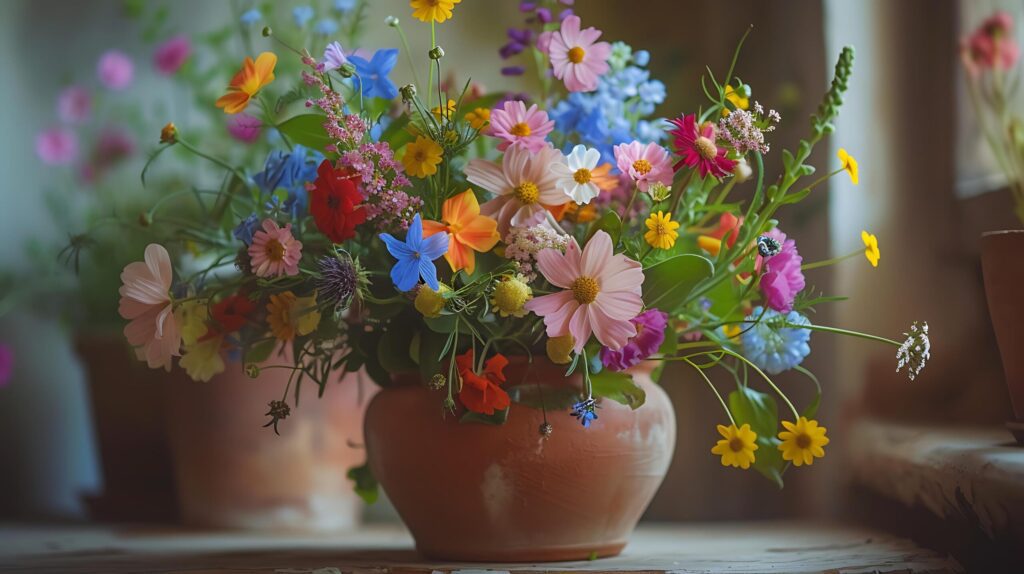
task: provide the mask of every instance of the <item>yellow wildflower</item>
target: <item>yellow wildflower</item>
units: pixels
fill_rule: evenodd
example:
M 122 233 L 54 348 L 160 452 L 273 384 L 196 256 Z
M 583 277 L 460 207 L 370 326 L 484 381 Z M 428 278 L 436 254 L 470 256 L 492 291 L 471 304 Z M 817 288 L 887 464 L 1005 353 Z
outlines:
M 444 292 L 445 293 L 451 290 L 445 285 L 440 283 L 438 292 L 425 285 L 421 285 L 418 290 L 414 302 L 414 306 L 424 317 L 431 318 L 435 318 L 439 317 L 441 312 L 444 308 L 445 304 Z
M 292 341 L 296 335 L 303 336 L 312 333 L 317 327 L 321 318 L 321 314 L 316 306 L 316 293 L 307 297 L 297 297 L 292 291 L 287 291 L 270 296 L 270 301 L 267 306 L 268 315 L 267 320 L 274 336 L 283 341 Z
M 721 462 L 723 466 L 730 466 L 747 470 L 755 461 L 755 451 L 759 448 L 756 443 L 757 435 L 751 429 L 749 424 L 743 424 L 738 430 L 734 423 L 727 427 L 723 425 L 717 425 L 717 429 L 723 438 L 717 441 L 716 445 L 711 450 L 712 454 L 721 455 Z
M 195 300 L 191 300 L 183 303 L 175 310 L 175 316 L 181 333 L 183 344 L 187 346 L 193 344 L 207 332 L 207 321 L 209 317 L 208 306 Z
M 448 118 L 448 119 L 452 118 L 456 111 L 456 104 L 455 100 L 449 99 L 447 102 L 446 108 L 443 113 L 440 105 L 435 107 L 431 110 L 432 113 L 438 121 Z
M 533 297 L 532 290 L 526 283 L 521 276 L 503 276 L 496 281 L 490 303 L 501 317 L 523 317 L 526 313 L 524 307 L 525 303 Z
M 183 354 L 179 362 L 191 379 L 198 381 L 207 382 L 214 376 L 225 370 L 225 364 L 220 352 L 221 345 L 223 340 L 223 336 L 218 336 L 205 340 L 185 345 Z
M 781 421 L 787 431 L 780 432 L 778 438 L 783 442 L 777 446 L 782 454 L 784 460 L 791 461 L 796 466 L 809 465 L 813 463 L 814 458 L 820 458 L 825 455 L 823 447 L 830 442 L 826 435 L 826 427 L 820 427 L 816 420 L 809 420 L 805 417 L 800 417 L 795 424 L 788 421 Z
M 880 259 L 880 250 L 878 246 L 878 242 L 876 236 L 867 232 L 866 230 L 862 230 L 861 236 L 862 240 L 865 245 L 865 256 L 873 267 L 877 267 Z
M 479 131 L 489 124 L 490 120 L 491 110 L 488 108 L 478 107 L 465 115 L 465 118 L 472 128 Z
M 415 177 L 423 178 L 437 173 L 437 166 L 442 160 L 443 150 L 436 142 L 423 136 L 417 136 L 416 141 L 406 144 L 402 162 L 406 173 Z
M 740 93 L 735 90 L 732 85 L 726 85 L 725 98 L 734 105 L 737 109 L 746 110 L 749 108 L 749 98 L 741 96 Z M 727 108 L 722 108 L 722 116 L 728 116 L 731 111 Z
M 726 325 L 723 325 L 722 328 L 723 333 L 728 340 L 735 343 L 739 343 L 740 341 L 739 337 L 741 333 L 742 329 L 739 324 L 730 324 Z
M 848 154 L 848 152 L 843 148 L 839 148 L 837 155 L 842 164 L 842 169 L 848 172 L 852 182 L 854 185 L 858 185 L 859 181 L 858 163 L 854 157 Z
M 455 4 L 457 4 L 462 0 L 410 0 L 410 7 L 413 8 L 413 17 L 423 22 L 428 22 L 433 21 L 438 23 L 442 23 L 453 17 L 453 11 Z
M 549 359 L 556 364 L 568 364 L 571 360 L 570 354 L 574 347 L 575 343 L 574 337 L 570 334 L 565 335 L 557 337 L 549 337 L 546 342 L 546 352 Z
M 673 247 L 678 236 L 677 230 L 680 224 L 671 220 L 671 213 L 667 214 L 659 210 L 657 213 L 652 213 L 646 221 L 646 225 L 648 229 L 644 236 L 645 239 L 650 246 L 660 249 L 669 249 Z

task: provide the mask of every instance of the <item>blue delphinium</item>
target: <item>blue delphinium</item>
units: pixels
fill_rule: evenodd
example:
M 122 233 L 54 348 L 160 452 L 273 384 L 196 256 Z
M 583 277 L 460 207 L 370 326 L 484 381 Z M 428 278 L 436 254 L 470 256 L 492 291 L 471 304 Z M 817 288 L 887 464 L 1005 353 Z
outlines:
M 809 319 L 794 310 L 784 315 L 773 310 L 765 310 L 759 305 L 746 320 L 750 321 L 761 320 L 753 326 L 747 324 L 743 326 L 745 330 L 741 336 L 743 355 L 754 364 L 767 373 L 774 375 L 791 369 L 799 365 L 811 352 L 809 345 L 811 330 L 783 326 L 787 324 L 796 325 L 810 325 Z
M 596 412 L 597 405 L 592 397 L 576 403 L 572 406 L 571 415 L 576 418 L 585 428 L 589 427 L 592 421 L 598 419 Z
M 273 195 L 276 190 L 283 189 L 289 195 L 280 207 L 289 213 L 294 220 L 300 218 L 305 212 L 308 201 L 305 184 L 314 181 L 317 176 L 317 168 L 324 158 L 322 154 L 299 145 L 295 145 L 291 152 L 276 150 L 271 152 L 265 161 L 264 170 L 253 176 L 253 182 L 258 186 L 265 196 L 270 196 L 269 200 L 276 208 L 278 202 Z
M 259 225 L 259 217 L 255 214 L 251 214 L 240 222 L 233 230 L 233 236 L 238 240 L 242 242 L 247 246 L 251 245 L 253 240 L 253 236 Z
M 304 27 L 315 15 L 315 11 L 311 6 L 305 5 L 307 6 L 298 6 L 293 8 L 292 13 L 293 20 L 294 20 L 297 27 Z
M 252 25 L 261 20 L 262 16 L 261 12 L 257 9 L 253 8 L 245 12 L 240 16 L 240 20 L 242 24 L 248 25 Z
M 314 27 L 314 32 L 323 36 L 334 36 L 338 31 L 339 27 L 336 21 L 325 17 L 317 22 Z
M 420 278 L 434 291 L 439 291 L 436 266 L 432 262 L 446 253 L 448 248 L 449 238 L 447 233 L 437 233 L 424 239 L 422 223 L 420 215 L 416 214 L 409 226 L 405 241 L 400 241 L 388 233 L 380 233 L 380 237 L 385 243 L 390 254 L 398 260 L 391 270 L 390 274 L 394 284 L 398 290 L 403 292 L 411 290 L 418 283 Z
M 398 49 L 382 49 L 376 51 L 370 60 L 355 55 L 349 56 L 349 62 L 355 67 L 357 76 L 354 80 L 358 86 L 360 83 L 363 96 L 368 97 L 378 97 L 390 100 L 396 98 L 398 94 L 397 88 L 391 81 L 388 76 L 397 63 L 398 55 Z
M 333 5 L 334 10 L 342 14 L 348 13 L 353 10 L 356 6 L 356 0 L 334 0 Z

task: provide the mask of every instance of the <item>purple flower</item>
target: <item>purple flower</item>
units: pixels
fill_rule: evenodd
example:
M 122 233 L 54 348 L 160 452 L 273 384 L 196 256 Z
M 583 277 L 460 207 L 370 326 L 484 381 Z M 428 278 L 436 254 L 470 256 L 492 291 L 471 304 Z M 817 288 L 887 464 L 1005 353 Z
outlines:
M 181 67 L 191 54 L 191 45 L 189 39 L 183 35 L 179 35 L 169 39 L 157 47 L 153 57 L 153 64 L 159 73 L 169 76 L 175 74 Z
M 502 59 L 507 59 L 520 53 L 525 49 L 525 45 L 514 41 L 512 41 L 502 46 L 499 50 L 499 54 Z
M 37 156 L 47 165 L 66 165 L 72 163 L 78 156 L 78 139 L 74 132 L 66 129 L 57 127 L 40 132 L 36 137 L 35 144 Z
M 525 68 L 522 66 L 509 66 L 501 68 L 501 74 L 504 76 L 522 76 L 525 72 Z
M 545 24 L 552 21 L 552 15 L 550 9 L 546 8 L 537 8 L 536 13 L 537 17 L 540 22 Z
M 780 253 L 768 258 L 764 258 L 758 255 L 754 267 L 762 272 L 759 283 L 766 305 L 770 308 L 781 313 L 787 313 L 792 310 L 793 302 L 796 296 L 805 286 L 805 280 L 801 270 L 802 258 L 799 254 L 794 240 L 787 239 L 786 235 L 777 228 L 765 234 L 779 243 L 782 247 Z
M 229 116 L 226 125 L 228 133 L 235 139 L 244 143 L 253 143 L 259 138 L 262 125 L 262 122 L 257 118 L 243 112 Z
M 13 369 L 13 353 L 10 347 L 4 343 L 0 343 L 0 387 L 6 386 L 6 385 L 10 380 Z
M 58 115 L 62 121 L 71 124 L 78 124 L 87 120 L 90 115 L 92 106 L 92 100 L 89 92 L 86 88 L 79 86 L 70 86 L 62 91 L 58 98 L 57 109 Z
M 117 91 L 125 89 L 131 84 L 134 74 L 134 68 L 131 60 L 125 53 L 115 50 L 110 50 L 102 55 L 97 66 L 97 75 L 102 85 L 109 89 Z
M 333 42 L 328 44 L 323 55 L 323 59 L 324 71 L 328 71 L 340 68 L 349 62 L 339 42 Z
M 603 347 L 600 352 L 600 358 L 603 365 L 613 371 L 621 371 L 631 368 L 655 353 L 664 341 L 666 327 L 668 323 L 668 314 L 656 309 L 650 309 L 631 320 L 637 330 L 637 334 L 633 337 L 618 351 Z
M 536 9 L 536 2 L 524 1 L 520 3 L 519 8 L 521 12 L 530 12 Z

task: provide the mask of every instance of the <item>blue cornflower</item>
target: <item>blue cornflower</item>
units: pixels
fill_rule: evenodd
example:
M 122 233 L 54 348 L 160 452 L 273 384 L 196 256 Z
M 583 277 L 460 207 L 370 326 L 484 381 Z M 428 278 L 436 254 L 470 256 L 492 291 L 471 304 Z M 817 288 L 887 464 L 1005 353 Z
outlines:
M 585 428 L 589 427 L 592 421 L 598 419 L 596 412 L 597 405 L 593 398 L 589 398 L 583 401 L 575 403 L 572 407 L 571 416 L 575 417 Z
M 333 5 L 334 10 L 338 12 L 343 14 L 352 11 L 356 6 L 356 0 L 334 0 Z
M 276 150 L 270 153 L 265 162 L 264 170 L 253 176 L 253 181 L 265 195 L 271 195 L 280 188 L 287 191 L 288 197 L 283 204 L 283 208 L 290 213 L 293 219 L 298 219 L 307 206 L 307 193 L 304 184 L 314 181 L 317 176 L 317 168 L 324 158 L 322 154 L 296 144 L 291 152 Z
M 251 245 L 253 240 L 253 236 L 259 225 L 259 219 L 256 214 L 252 214 L 243 220 L 234 228 L 233 235 L 236 239 L 241 241 L 247 246 Z
M 743 326 L 745 330 L 741 337 L 743 355 L 749 360 L 767 373 L 774 375 L 798 366 L 811 351 L 809 346 L 810 330 L 783 326 L 784 324 L 809 325 L 809 320 L 798 312 L 792 311 L 785 315 L 772 310 L 766 311 L 759 305 L 746 320 L 753 321 L 760 317 L 760 321 L 752 326 L 748 324 Z
M 385 243 L 390 254 L 399 261 L 391 268 L 391 277 L 397 289 L 404 292 L 413 289 L 421 277 L 432 290 L 439 291 L 436 266 L 432 262 L 446 253 L 448 249 L 449 238 L 447 233 L 437 233 L 425 239 L 423 237 L 423 229 L 420 215 L 416 214 L 411 222 L 404 242 L 398 240 L 388 233 L 380 233 L 380 237 Z
M 646 50 L 640 50 L 632 53 L 632 63 L 638 66 L 644 67 L 649 63 L 650 59 L 650 53 Z
M 262 13 L 257 9 L 253 8 L 245 12 L 240 16 L 240 20 L 242 24 L 249 25 L 254 24 L 262 19 Z
M 295 22 L 298 27 L 304 27 L 315 15 L 314 9 L 310 6 L 298 6 L 292 9 L 292 15 Z
M 355 66 L 357 77 L 355 81 L 361 84 L 362 94 L 367 97 L 378 97 L 390 100 L 396 98 L 398 94 L 397 87 L 389 80 L 388 75 L 397 63 L 398 55 L 398 49 L 382 49 L 376 51 L 369 61 L 361 57 L 353 55 L 349 57 L 350 63 Z

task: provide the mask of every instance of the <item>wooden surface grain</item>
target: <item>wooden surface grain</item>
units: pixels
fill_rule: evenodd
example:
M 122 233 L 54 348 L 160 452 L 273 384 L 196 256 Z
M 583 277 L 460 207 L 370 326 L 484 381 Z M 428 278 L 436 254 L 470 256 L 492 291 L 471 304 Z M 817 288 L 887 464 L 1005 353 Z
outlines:
M 274 535 L 184 531 L 137 528 L 12 526 L 0 527 L 0 572 L 48 572 L 125 574 L 148 573 L 230 574 L 249 573 L 272 574 L 474 574 L 485 572 L 705 573 L 866 574 L 942 574 L 963 572 L 955 561 L 936 552 L 916 547 L 912 542 L 877 532 L 830 524 L 765 522 L 761 523 L 723 523 L 641 527 L 621 557 L 593 561 L 550 564 L 450 564 L 428 561 L 415 553 L 410 536 L 399 527 L 375 527 L 327 536 Z

